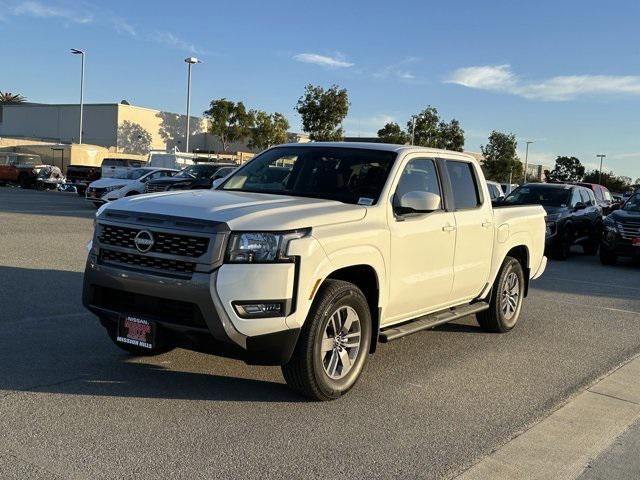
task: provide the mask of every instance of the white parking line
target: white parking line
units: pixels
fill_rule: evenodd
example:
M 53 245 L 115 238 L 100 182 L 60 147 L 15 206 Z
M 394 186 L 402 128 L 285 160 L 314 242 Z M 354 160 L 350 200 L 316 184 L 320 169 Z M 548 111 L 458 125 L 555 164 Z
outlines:
M 563 304 L 587 308 L 591 308 L 621 313 L 636 315 L 640 315 L 640 312 L 634 311 L 632 310 L 620 309 L 612 307 L 608 307 L 597 305 L 588 304 L 579 302 L 573 302 L 562 300 L 557 300 L 555 297 L 547 295 L 540 295 L 536 294 L 536 298 L 541 298 L 547 301 Z

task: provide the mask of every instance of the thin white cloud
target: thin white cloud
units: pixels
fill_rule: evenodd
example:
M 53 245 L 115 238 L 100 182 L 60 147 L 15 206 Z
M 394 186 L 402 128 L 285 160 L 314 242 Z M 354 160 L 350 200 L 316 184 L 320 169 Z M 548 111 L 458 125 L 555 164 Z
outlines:
M 94 16 L 83 8 L 69 8 L 47 5 L 37 1 L 23 1 L 7 9 L 11 15 L 18 16 L 29 16 L 39 18 L 60 18 L 74 23 L 85 24 L 94 22 Z
M 383 68 L 373 74 L 374 78 L 382 79 L 395 78 L 406 81 L 411 81 L 417 78 L 410 67 L 420 60 L 418 57 L 406 57 L 401 61 Z
M 461 68 L 457 70 L 447 79 L 445 83 L 452 83 L 470 88 L 511 94 L 530 99 L 537 99 L 551 101 L 567 101 L 581 96 L 598 95 L 640 95 L 640 76 L 585 75 L 558 76 L 537 82 L 524 80 L 517 76 L 511 69 L 509 65 L 488 65 Z
M 197 54 L 201 54 L 205 53 L 203 49 L 198 48 L 194 45 L 185 40 L 170 32 L 162 31 L 164 32 L 156 32 L 150 36 L 150 39 L 156 42 L 178 50 L 182 50 L 190 53 Z
M 334 57 L 322 55 L 314 53 L 302 53 L 294 55 L 293 59 L 300 62 L 313 64 L 329 68 L 348 68 L 353 66 L 354 64 L 346 61 L 342 55 L 338 54 Z

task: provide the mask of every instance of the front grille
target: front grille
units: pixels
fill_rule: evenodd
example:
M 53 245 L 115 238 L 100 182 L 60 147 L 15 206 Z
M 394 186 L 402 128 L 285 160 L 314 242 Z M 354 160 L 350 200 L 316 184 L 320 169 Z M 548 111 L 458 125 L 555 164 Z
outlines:
M 91 192 L 95 192 L 97 196 L 101 196 L 105 193 L 107 189 L 105 188 L 88 187 L 86 191 L 87 193 Z
M 154 239 L 154 243 L 150 251 L 151 252 L 196 258 L 202 256 L 208 249 L 209 239 L 205 237 L 159 232 L 151 230 Z M 137 249 L 134 243 L 134 238 L 142 229 L 108 225 L 101 225 L 100 231 L 98 239 L 101 244 L 133 249 Z
M 175 324 L 200 328 L 207 328 L 206 323 L 198 306 L 192 303 L 152 296 L 139 294 L 105 287 L 93 286 L 93 298 L 91 304 L 97 307 L 125 314 L 130 314 Z
M 150 182 L 146 184 L 144 193 L 153 193 L 166 191 L 169 186 L 164 184 L 154 184 Z
M 106 264 L 112 264 L 156 271 L 159 273 L 166 273 L 187 276 L 191 276 L 195 269 L 195 263 L 148 256 L 141 254 L 116 251 L 102 248 L 100 252 L 101 263 Z
M 621 235 L 623 239 L 630 240 L 640 237 L 640 222 L 626 222 L 624 223 L 618 223 L 618 227 L 620 231 Z

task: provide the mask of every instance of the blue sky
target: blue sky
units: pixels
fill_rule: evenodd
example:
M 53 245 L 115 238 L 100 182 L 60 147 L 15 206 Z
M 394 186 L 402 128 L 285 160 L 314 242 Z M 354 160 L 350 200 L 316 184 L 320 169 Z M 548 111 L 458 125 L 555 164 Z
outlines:
M 429 105 L 436 106 L 444 119 L 458 118 L 466 132 L 466 148 L 477 152 L 492 129 L 516 133 L 521 144 L 532 139 L 529 161 L 553 164 L 556 155 L 577 155 L 588 168 L 596 165 L 596 153 L 606 153 L 605 168 L 638 179 L 640 171 L 640 2 L 632 1 L 401 1 L 246 1 L 238 2 L 200 1 L 182 2 L 115 0 L 107 2 L 40 1 L 0 1 L 0 90 L 23 93 L 30 101 L 57 103 L 77 102 L 79 59 L 68 53 L 69 47 L 87 49 L 86 102 L 115 102 L 125 98 L 132 104 L 178 112 L 185 110 L 186 67 L 183 58 L 194 54 L 204 61 L 193 70 L 192 112 L 202 112 L 211 99 L 223 97 L 244 101 L 249 107 L 285 113 L 295 131 L 301 126 L 293 107 L 307 82 L 327 86 L 334 82 L 348 89 L 352 106 L 344 125 L 349 135 L 372 135 L 390 119 L 404 125 L 410 115 Z

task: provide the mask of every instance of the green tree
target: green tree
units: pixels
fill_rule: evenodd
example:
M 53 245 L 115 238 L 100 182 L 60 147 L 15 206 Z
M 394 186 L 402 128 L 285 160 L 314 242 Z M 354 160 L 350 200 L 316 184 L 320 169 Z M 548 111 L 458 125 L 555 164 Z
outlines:
M 269 114 L 263 111 L 253 111 L 254 123 L 248 145 L 251 149 L 263 150 L 278 144 L 286 143 L 289 124 L 288 120 L 280 113 Z
M 343 139 L 344 133 L 341 125 L 348 112 L 350 105 L 346 89 L 341 89 L 335 84 L 326 90 L 321 87 L 310 84 L 306 86 L 304 94 L 300 97 L 294 109 L 301 115 L 303 128 L 313 141 L 339 141 Z
M 626 179 L 622 179 L 609 170 L 609 172 L 603 171 L 600 177 L 600 170 L 595 169 L 586 173 L 583 178 L 583 182 L 590 183 L 601 184 L 610 190 L 616 192 L 623 192 L 627 190 L 630 185 Z
M 409 139 L 409 137 L 401 128 L 397 123 L 393 122 L 389 122 L 382 128 L 377 132 L 378 137 L 383 143 L 398 144 L 403 145 L 407 143 Z
M 552 181 L 563 182 L 577 182 L 581 180 L 585 172 L 585 168 L 577 157 L 558 156 L 555 162 L 555 167 L 549 173 L 547 179 Z
M 439 148 L 455 151 L 463 151 L 465 141 L 464 136 L 464 131 L 461 127 L 459 121 L 452 119 L 449 123 L 441 122 L 439 123 L 440 136 L 438 144 Z
M 410 119 L 407 123 L 407 131 L 410 137 L 413 132 L 415 145 L 452 150 L 457 151 L 462 151 L 464 146 L 464 132 L 460 125 L 459 121 L 453 119 L 448 123 L 440 119 L 437 109 L 429 105 L 428 107 Z
M 482 161 L 482 167 L 488 179 L 503 182 L 519 178 L 522 174 L 522 164 L 516 154 L 517 142 L 514 134 L 507 134 L 493 130 L 489 136 L 487 146 L 481 146 L 481 151 L 484 157 Z
M 223 98 L 210 101 L 210 108 L 203 113 L 205 117 L 209 119 L 209 132 L 219 138 L 224 151 L 228 151 L 229 144 L 247 138 L 251 133 L 254 119 L 252 114 L 248 112 L 242 102 L 234 102 Z
M 4 92 L 0 91 L 0 104 L 15 104 L 22 103 L 26 102 L 26 98 L 20 94 L 16 94 L 8 92 Z

